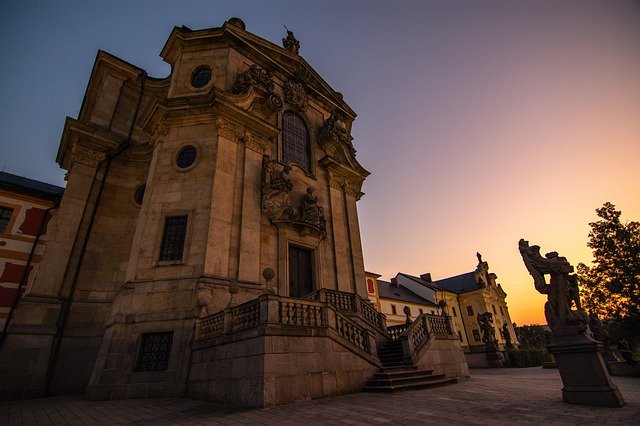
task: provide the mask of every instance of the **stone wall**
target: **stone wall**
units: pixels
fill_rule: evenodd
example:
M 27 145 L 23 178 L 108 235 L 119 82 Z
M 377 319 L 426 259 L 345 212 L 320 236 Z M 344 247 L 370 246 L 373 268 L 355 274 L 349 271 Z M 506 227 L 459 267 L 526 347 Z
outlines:
M 460 345 L 460 342 L 457 336 L 452 335 L 451 337 L 441 336 L 430 339 L 422 349 L 417 364 L 421 370 L 432 370 L 436 374 L 444 374 L 449 378 L 470 377 L 469 368 L 464 354 Z
M 349 350 L 327 336 L 286 336 L 265 334 L 255 335 L 247 339 L 195 350 L 193 352 L 186 394 L 188 397 L 205 399 L 227 404 L 256 407 L 262 407 L 345 394 L 359 391 L 370 377 L 378 370 L 378 366 Z

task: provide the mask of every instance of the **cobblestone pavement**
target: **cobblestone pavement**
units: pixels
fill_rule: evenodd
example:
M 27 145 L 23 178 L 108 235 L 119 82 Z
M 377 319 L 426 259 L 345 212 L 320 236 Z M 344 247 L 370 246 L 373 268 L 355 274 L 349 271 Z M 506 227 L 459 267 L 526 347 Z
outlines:
M 640 379 L 631 377 L 613 377 L 628 405 L 621 408 L 604 408 L 563 404 L 561 400 L 562 383 L 557 370 L 544 370 L 538 367 L 524 369 L 484 369 L 472 370 L 472 378 L 444 387 L 387 394 L 361 393 L 262 409 L 240 409 L 192 399 L 174 399 L 124 400 L 93 402 L 76 395 L 0 403 L 0 425 L 30 425 L 99 424 L 176 425 L 219 424 L 224 425 L 267 424 L 271 425 L 332 424 L 371 425 L 387 423 L 416 424 L 542 424 L 546 425 L 561 424 L 640 425 Z

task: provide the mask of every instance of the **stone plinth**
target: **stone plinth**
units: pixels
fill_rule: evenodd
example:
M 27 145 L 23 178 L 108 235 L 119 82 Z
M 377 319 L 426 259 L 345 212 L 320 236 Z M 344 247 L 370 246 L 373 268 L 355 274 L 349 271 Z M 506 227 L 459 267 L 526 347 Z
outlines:
M 563 399 L 564 403 L 611 407 L 624 407 L 625 402 L 617 387 L 612 381 L 601 352 L 601 345 L 596 341 L 582 334 L 571 336 L 563 336 L 553 337 L 551 343 L 547 348 L 549 353 L 554 355 L 563 383 Z

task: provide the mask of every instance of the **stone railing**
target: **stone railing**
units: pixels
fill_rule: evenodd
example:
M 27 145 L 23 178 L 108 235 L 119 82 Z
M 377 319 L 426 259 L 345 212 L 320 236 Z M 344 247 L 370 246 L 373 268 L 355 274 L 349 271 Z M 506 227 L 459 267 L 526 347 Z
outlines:
M 391 340 L 395 341 L 401 339 L 402 334 L 406 331 L 410 324 L 403 324 L 399 325 L 391 326 L 387 327 L 387 330 L 390 336 Z
M 307 334 L 333 336 L 339 336 L 339 340 L 343 343 L 367 354 L 372 356 L 372 349 L 375 345 L 375 340 L 371 332 L 338 310 L 334 305 L 327 302 L 284 297 L 273 294 L 266 294 L 249 302 L 216 313 L 196 321 L 195 340 L 196 344 L 207 346 L 225 343 L 233 333 L 263 327 L 276 326 L 279 334 L 287 335 L 290 327 L 292 335 L 298 335 L 305 328 L 318 330 Z
M 326 317 L 326 308 L 320 304 L 305 302 L 295 299 L 295 301 L 278 300 L 278 323 L 287 325 L 310 326 L 326 326 L 327 322 Z
M 449 317 L 428 315 L 429 328 L 433 334 L 438 334 L 449 335 L 453 334 L 451 327 L 451 323 Z
M 381 313 L 374 309 L 369 301 L 364 299 L 355 293 L 348 293 L 335 290 L 324 289 L 320 289 L 306 296 L 305 299 L 314 300 L 325 302 L 333 306 L 337 309 L 342 311 L 359 313 L 367 321 L 382 331 L 386 330 L 386 317 Z
M 203 340 L 220 336 L 252 328 L 259 324 L 260 312 L 260 305 L 257 299 L 244 304 L 226 309 L 199 320 L 196 327 L 196 340 Z
M 421 314 L 410 324 L 404 324 L 388 327 L 388 331 L 392 341 L 402 341 L 405 362 L 410 363 L 415 363 L 419 357 L 421 350 L 430 339 L 446 338 L 453 335 L 450 322 L 450 318 L 446 317 L 428 314 Z
M 368 330 L 365 329 L 338 312 L 336 312 L 336 331 L 345 339 L 355 346 L 367 353 L 371 353 L 371 347 Z

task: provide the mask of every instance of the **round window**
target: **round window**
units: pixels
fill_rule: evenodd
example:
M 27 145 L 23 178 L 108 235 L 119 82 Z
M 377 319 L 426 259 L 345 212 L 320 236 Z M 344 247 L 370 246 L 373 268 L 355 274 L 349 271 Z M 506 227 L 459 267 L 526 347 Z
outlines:
M 197 68 L 194 72 L 192 76 L 191 83 L 194 88 L 201 88 L 207 85 L 211 79 L 212 75 L 212 69 L 208 66 L 204 66 Z
M 144 184 L 137 188 L 135 192 L 134 197 L 135 202 L 139 205 L 141 205 L 144 197 L 146 186 L 146 184 Z
M 192 146 L 186 146 L 179 151 L 176 161 L 177 166 L 180 168 L 187 168 L 193 164 L 196 158 L 196 149 Z

